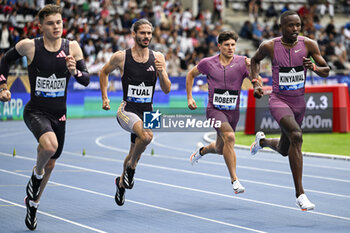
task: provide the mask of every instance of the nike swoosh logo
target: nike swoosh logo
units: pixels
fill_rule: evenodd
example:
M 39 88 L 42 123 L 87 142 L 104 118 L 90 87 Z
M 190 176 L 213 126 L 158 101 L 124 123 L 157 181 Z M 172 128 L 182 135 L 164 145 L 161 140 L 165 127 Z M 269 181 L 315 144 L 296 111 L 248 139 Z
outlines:
M 296 50 L 295 49 L 295 53 L 297 53 L 302 50 L 300 49 Z

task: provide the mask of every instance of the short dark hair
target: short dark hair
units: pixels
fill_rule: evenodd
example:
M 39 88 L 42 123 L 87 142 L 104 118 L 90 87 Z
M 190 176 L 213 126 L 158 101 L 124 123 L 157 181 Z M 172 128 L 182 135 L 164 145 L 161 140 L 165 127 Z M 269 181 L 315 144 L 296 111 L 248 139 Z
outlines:
M 50 16 L 48 15 L 58 14 L 62 14 L 62 10 L 60 6 L 53 4 L 49 4 L 47 5 L 39 11 L 38 15 L 39 19 L 40 22 L 42 23 L 45 17 Z
M 237 43 L 238 38 L 238 34 L 236 32 L 232 31 L 224 31 L 220 33 L 218 37 L 218 43 L 221 44 L 221 43 L 230 39 L 232 39 L 236 41 Z
M 280 17 L 280 24 L 282 24 L 282 21 L 287 17 L 291 15 L 298 15 L 299 17 L 298 13 L 292 10 L 288 10 L 284 12 L 283 12 Z
M 133 24 L 131 28 L 131 31 L 134 31 L 135 33 L 139 30 L 140 26 L 145 24 L 149 25 L 152 29 L 153 32 L 153 26 L 151 22 L 150 22 L 146 19 L 143 18 L 138 20 L 134 23 Z

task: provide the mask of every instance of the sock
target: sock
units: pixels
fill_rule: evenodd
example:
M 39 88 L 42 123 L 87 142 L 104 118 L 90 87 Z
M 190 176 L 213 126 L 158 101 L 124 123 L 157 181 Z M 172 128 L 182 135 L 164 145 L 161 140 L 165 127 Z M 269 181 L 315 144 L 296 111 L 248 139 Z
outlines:
M 201 150 L 202 151 L 204 147 L 202 147 L 201 149 L 200 147 L 199 154 L 199 155 L 204 156 L 201 154 Z
M 39 204 L 39 202 L 37 202 L 37 203 L 31 200 L 29 200 L 29 206 L 32 207 L 38 208 Z
M 36 167 L 34 167 L 34 176 L 38 179 L 43 179 L 43 177 L 45 173 L 44 171 L 42 175 L 38 175 L 36 171 Z

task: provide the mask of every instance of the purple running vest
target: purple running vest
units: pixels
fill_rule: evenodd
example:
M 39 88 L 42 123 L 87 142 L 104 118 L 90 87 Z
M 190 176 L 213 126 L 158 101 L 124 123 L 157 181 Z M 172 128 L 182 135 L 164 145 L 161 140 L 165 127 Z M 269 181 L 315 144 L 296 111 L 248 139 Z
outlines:
M 293 47 L 289 49 L 284 47 L 281 42 L 281 37 L 275 38 L 274 41 L 274 57 L 272 63 L 272 81 L 273 93 L 285 96 L 297 96 L 304 95 L 305 88 L 306 74 L 307 69 L 303 65 L 303 57 L 307 57 L 304 41 L 304 37 L 298 36 L 298 43 Z
M 197 66 L 198 70 L 203 74 L 207 75 L 208 85 L 208 97 L 209 95 L 208 107 L 214 107 L 213 102 L 214 90 L 216 89 L 236 91 L 236 95 L 238 96 L 235 110 L 239 110 L 240 97 L 239 99 L 242 83 L 245 78 L 249 76 L 249 72 L 246 67 L 245 62 L 245 56 L 234 55 L 234 57 L 229 65 L 225 66 L 227 67 L 222 66 L 219 60 L 219 55 L 214 55 L 214 56 L 202 59 Z

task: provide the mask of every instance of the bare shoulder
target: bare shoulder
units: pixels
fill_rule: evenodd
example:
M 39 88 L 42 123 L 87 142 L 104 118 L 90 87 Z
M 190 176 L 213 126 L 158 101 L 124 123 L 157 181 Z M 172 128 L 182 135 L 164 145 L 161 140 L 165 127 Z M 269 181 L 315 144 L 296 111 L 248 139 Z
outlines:
M 118 63 L 124 61 L 125 57 L 125 50 L 118 50 L 120 51 L 116 51 L 113 55 L 112 54 L 111 61 L 118 62 Z
M 15 47 L 19 54 L 23 56 L 27 56 L 31 55 L 34 51 L 35 46 L 34 41 L 34 39 L 23 39 L 17 43 Z
M 75 49 L 80 48 L 80 47 L 79 43 L 75 40 L 69 42 L 69 47 L 73 49 Z
M 304 37 L 304 42 L 306 46 L 313 46 L 317 45 L 317 42 L 316 41 L 311 39 L 307 37 Z
M 268 50 L 273 48 L 274 46 L 274 40 L 272 39 L 264 41 L 263 41 L 259 47 L 260 48 L 264 49 L 268 49 Z
M 82 59 L 83 59 L 83 54 L 80 46 L 78 42 L 74 40 L 69 42 L 69 48 L 70 54 L 74 57 L 76 61 L 78 61 Z

